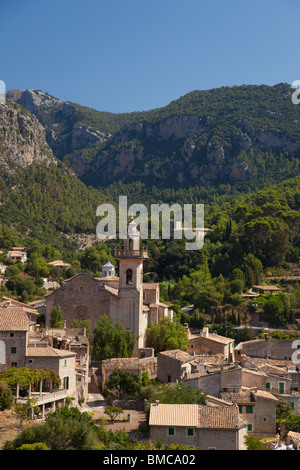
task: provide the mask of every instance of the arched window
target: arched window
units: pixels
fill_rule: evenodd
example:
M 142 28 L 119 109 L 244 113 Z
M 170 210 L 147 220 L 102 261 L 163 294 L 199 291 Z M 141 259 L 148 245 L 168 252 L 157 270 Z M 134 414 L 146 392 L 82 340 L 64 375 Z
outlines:
M 127 285 L 132 284 L 133 284 L 132 277 L 132 270 L 130 269 L 129 268 L 126 272 L 126 283 Z

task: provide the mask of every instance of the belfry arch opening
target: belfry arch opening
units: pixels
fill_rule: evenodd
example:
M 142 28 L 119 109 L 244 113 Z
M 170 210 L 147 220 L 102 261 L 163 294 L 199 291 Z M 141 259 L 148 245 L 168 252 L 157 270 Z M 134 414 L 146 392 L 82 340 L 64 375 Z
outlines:
M 127 269 L 126 274 L 126 284 L 128 285 L 132 285 L 133 283 L 133 274 L 131 269 Z

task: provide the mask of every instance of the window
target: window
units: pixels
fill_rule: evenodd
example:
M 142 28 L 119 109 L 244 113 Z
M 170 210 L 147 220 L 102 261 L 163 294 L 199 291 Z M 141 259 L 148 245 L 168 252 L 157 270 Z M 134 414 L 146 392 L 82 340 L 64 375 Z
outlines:
M 10 337 L 14 337 L 14 333 L 10 333 Z
M 17 348 L 15 347 L 11 347 L 11 353 L 15 354 L 17 352 Z
M 28 361 L 29 364 L 32 364 L 33 362 L 32 358 L 31 360 L 30 358 Z
M 194 429 L 193 428 L 189 428 L 188 430 L 187 428 L 187 436 L 193 437 L 194 435 Z
M 239 413 L 243 413 L 243 406 L 241 405 L 238 406 L 239 410 Z
M 248 431 L 252 431 L 252 424 L 248 424 Z
M 171 375 L 168 375 L 167 378 L 167 382 L 170 383 L 171 383 Z
M 64 359 L 64 366 L 67 366 L 67 359 Z
M 129 268 L 126 272 L 126 284 L 129 285 L 133 284 L 132 277 L 132 270 L 130 269 Z
M 266 389 L 270 389 L 270 384 L 268 381 L 266 384 Z
M 170 436 L 174 436 L 175 434 L 175 429 L 173 428 L 168 428 L 168 435 Z
M 253 406 L 251 405 L 247 405 L 246 408 L 246 413 L 253 413 Z
M 17 362 L 12 362 L 11 365 L 12 368 L 17 368 Z
M 65 389 L 69 389 L 69 377 L 64 377 L 63 382 L 63 388 Z
M 279 393 L 284 393 L 284 383 L 283 382 L 279 382 Z

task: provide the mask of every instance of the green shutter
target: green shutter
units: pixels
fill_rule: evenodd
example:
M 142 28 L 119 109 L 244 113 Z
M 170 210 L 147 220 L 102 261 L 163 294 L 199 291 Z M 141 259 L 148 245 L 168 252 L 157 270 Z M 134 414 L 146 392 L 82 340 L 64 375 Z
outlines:
M 247 405 L 246 408 L 246 413 L 253 413 L 253 406 L 251 405 Z
M 173 435 L 171 436 L 175 435 L 175 431 L 174 428 L 168 428 L 168 435 Z

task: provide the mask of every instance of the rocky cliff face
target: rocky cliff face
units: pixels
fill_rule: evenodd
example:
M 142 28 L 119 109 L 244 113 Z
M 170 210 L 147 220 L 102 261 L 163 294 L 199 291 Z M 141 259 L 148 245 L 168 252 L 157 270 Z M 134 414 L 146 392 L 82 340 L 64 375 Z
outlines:
M 27 89 L 29 90 L 9 90 L 6 94 L 8 98 L 19 104 L 36 116 L 43 125 L 45 129 L 47 141 L 56 157 L 61 159 L 68 154 L 72 154 L 75 150 L 87 148 L 92 145 L 104 143 L 111 135 L 102 131 L 91 125 L 85 125 L 80 122 L 81 117 L 75 104 L 62 101 L 44 92 L 37 90 Z
M 47 166 L 52 162 L 56 162 L 51 150 L 46 141 L 45 134 L 45 130 L 36 117 L 23 108 L 8 100 L 5 105 L 0 105 L 0 166 L 2 171 L 12 175 L 19 169 L 26 167 L 34 163 L 39 163 Z
M 213 138 L 202 143 L 200 138 L 209 132 L 209 127 L 206 121 L 196 116 L 174 116 L 156 124 L 142 123 L 132 125 L 116 134 L 110 142 L 108 149 L 100 151 L 92 161 L 87 161 L 80 152 L 75 152 L 72 157 L 71 165 L 77 175 L 82 178 L 91 178 L 94 184 L 102 185 L 122 178 L 129 181 L 133 179 L 147 180 L 152 184 L 163 180 L 167 180 L 182 184 L 200 184 L 204 182 L 228 182 L 232 184 L 248 180 L 255 177 L 255 169 L 249 165 L 256 151 L 270 151 L 280 149 L 284 152 L 294 152 L 300 150 L 300 140 L 293 142 L 285 136 L 278 137 L 271 132 L 245 132 L 241 130 L 232 136 L 230 141 L 222 145 L 215 143 Z
M 104 113 L 78 106 L 68 102 L 63 102 L 43 92 L 32 90 L 20 91 L 15 89 L 7 93 L 9 97 L 26 108 L 38 118 L 45 128 L 47 141 L 56 157 L 62 159 L 67 158 L 73 170 L 84 182 L 98 186 L 106 185 L 121 179 L 125 181 L 140 180 L 149 184 L 186 185 L 214 184 L 227 183 L 234 184 L 254 179 L 261 170 L 257 166 L 257 155 L 262 160 L 267 152 L 284 153 L 300 158 L 300 135 L 297 124 L 300 108 L 291 105 L 288 88 L 282 84 L 275 87 L 238 87 L 213 91 L 209 94 L 200 92 L 191 93 L 164 108 L 134 115 L 111 115 L 107 121 Z M 294 127 L 290 133 L 288 122 Z

